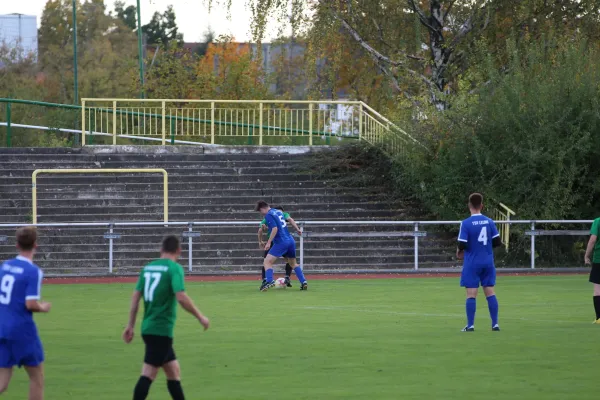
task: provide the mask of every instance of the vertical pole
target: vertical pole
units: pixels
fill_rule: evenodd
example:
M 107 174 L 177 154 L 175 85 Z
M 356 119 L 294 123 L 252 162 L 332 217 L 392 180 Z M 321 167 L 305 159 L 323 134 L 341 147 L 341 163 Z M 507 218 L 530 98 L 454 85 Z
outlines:
M 77 51 L 77 19 L 76 15 L 77 7 L 77 0 L 72 0 L 72 8 L 73 30 L 73 57 L 74 79 L 74 104 L 78 104 L 79 100 L 78 95 L 78 63 L 77 58 L 78 60 Z
M 302 223 L 300 223 L 300 227 L 302 234 L 301 236 L 300 234 L 300 265 L 303 270 L 304 266 L 304 224 Z
M 83 100 L 82 103 L 81 114 L 82 112 L 82 137 L 81 142 L 82 146 L 85 146 L 86 142 L 85 138 L 86 134 L 86 127 L 85 108 L 85 100 Z
M 139 69 L 140 81 L 141 89 L 140 98 L 144 98 L 144 72 L 143 59 L 142 36 L 141 17 L 141 13 L 140 0 L 137 0 L 137 19 L 138 47 Z
M 505 226 L 505 233 L 504 231 L 505 237 L 505 249 L 508 253 L 509 248 L 509 244 L 510 224 L 510 220 L 511 214 L 507 210 L 506 214 L 507 216 L 506 221 L 507 219 L 507 223 Z
M 532 222 L 531 225 L 531 233 L 532 231 L 531 240 L 531 268 L 534 269 L 535 269 L 535 222 Z
M 12 139 L 11 118 L 11 104 L 10 102 L 6 104 L 6 110 L 7 130 L 7 134 L 6 143 L 7 147 L 12 147 Z
M 175 127 L 176 121 L 172 118 L 170 118 L 170 131 L 171 141 L 171 145 L 174 145 L 175 143 L 175 133 L 176 125 Z
M 313 103 L 309 103 L 309 145 L 313 146 Z
M 162 110 L 162 145 L 165 145 L 166 131 L 166 102 L 164 101 L 163 100 L 161 104 Z
M 117 143 L 117 101 L 113 101 L 113 145 L 116 145 Z
M 211 102 L 211 144 L 215 144 L 215 102 Z
M 193 266 L 192 259 L 193 255 L 192 246 L 193 246 L 192 241 L 192 237 L 191 234 L 188 238 L 188 270 L 191 274 L 192 270 L 192 264 Z M 193 226 L 191 222 L 188 226 L 188 232 L 192 232 L 193 230 Z
M 361 102 L 359 106 L 359 140 L 362 140 L 363 128 L 363 103 Z
M 109 273 L 112 274 L 113 272 L 113 239 L 112 234 L 114 233 L 113 224 L 109 224 L 109 235 L 110 233 L 109 242 Z
M 33 224 L 37 224 L 37 177 L 38 171 L 34 171 L 32 175 L 32 222 Z
M 418 223 L 414 223 L 414 233 L 415 231 L 414 238 L 414 264 L 415 270 L 418 270 L 419 266 L 419 238 L 417 234 L 419 227 Z
M 163 171 L 163 181 L 164 195 L 163 193 L 164 199 L 164 221 L 166 225 L 168 222 L 168 175 L 166 171 Z
M 262 101 L 259 105 L 259 145 L 262 146 L 263 144 L 263 105 Z

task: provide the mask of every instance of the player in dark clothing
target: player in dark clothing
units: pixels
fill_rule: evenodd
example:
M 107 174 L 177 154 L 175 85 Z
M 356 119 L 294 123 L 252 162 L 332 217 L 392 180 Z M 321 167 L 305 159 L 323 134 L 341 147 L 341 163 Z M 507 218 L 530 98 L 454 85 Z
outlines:
M 593 301 L 596 317 L 594 321 L 595 324 L 600 324 L 600 241 L 598 241 L 598 237 L 600 234 L 600 217 L 594 221 L 590 231 L 590 237 L 586 251 L 585 260 L 586 265 L 591 265 L 591 270 L 589 280 L 594 285 L 593 294 Z

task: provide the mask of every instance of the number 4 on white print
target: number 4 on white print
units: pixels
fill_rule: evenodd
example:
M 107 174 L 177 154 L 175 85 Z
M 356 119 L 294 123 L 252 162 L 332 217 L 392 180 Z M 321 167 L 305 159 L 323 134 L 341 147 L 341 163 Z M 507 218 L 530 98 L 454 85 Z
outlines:
M 161 279 L 162 275 L 161 273 L 155 272 L 153 273 L 147 272 L 143 274 L 145 283 L 144 288 L 144 297 L 145 301 L 149 302 L 153 302 L 154 292 Z
M 478 238 L 478 242 L 480 242 L 485 246 L 487 245 L 488 239 L 486 226 L 481 229 L 481 231 Z
M 12 292 L 15 281 L 14 275 L 5 275 L 0 282 L 0 304 L 8 305 L 11 301 Z

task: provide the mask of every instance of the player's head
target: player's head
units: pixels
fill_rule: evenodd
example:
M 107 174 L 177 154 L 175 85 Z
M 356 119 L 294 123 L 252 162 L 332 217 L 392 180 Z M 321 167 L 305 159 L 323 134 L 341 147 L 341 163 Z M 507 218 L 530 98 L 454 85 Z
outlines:
M 260 201 L 258 201 L 254 210 L 259 212 L 263 215 L 266 215 L 270 209 L 270 207 L 268 203 L 262 200 Z
M 483 207 L 483 196 L 479 193 L 474 193 L 469 196 L 469 201 L 468 205 L 471 212 L 478 213 L 482 211 Z
M 16 232 L 16 236 L 17 248 L 22 252 L 29 252 L 35 250 L 37 246 L 37 231 L 35 227 L 30 226 L 19 228 Z
M 164 256 L 175 259 L 178 258 L 181 253 L 181 248 L 179 239 L 173 235 L 169 235 L 164 238 L 162 242 L 161 250 L 161 254 Z

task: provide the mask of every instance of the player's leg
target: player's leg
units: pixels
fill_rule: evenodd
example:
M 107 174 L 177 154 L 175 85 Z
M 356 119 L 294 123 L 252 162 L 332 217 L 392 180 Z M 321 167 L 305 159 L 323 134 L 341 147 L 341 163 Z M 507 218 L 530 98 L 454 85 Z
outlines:
M 287 287 L 292 287 L 291 280 L 291 278 L 292 268 L 288 261 L 285 266 L 285 282 Z
M 165 360 L 165 363 L 162 368 L 165 373 L 167 380 L 167 387 L 172 399 L 175 400 L 183 400 L 185 399 L 181 383 L 180 365 L 176 358 L 176 357 L 171 340 L 171 344 L 169 352 Z
M 296 259 L 296 253 L 295 242 L 291 242 L 288 246 L 285 254 L 284 255 L 288 263 L 293 270 L 295 274 L 301 285 L 300 290 L 308 290 L 308 284 L 303 272 L 302 266 L 298 266 Z
M 144 361 L 141 374 L 135 387 L 133 400 L 145 400 L 147 397 L 151 386 L 156 377 L 161 366 L 164 365 L 164 360 L 167 358 L 171 344 L 170 338 L 153 335 L 142 335 L 145 345 L 145 350 Z
M 463 330 L 467 332 L 474 331 L 474 322 L 476 311 L 476 298 L 478 293 L 479 283 L 480 279 L 475 268 L 467 266 L 462 268 L 460 285 L 466 289 L 466 302 L 465 307 L 467 319 L 467 324 Z
M 178 360 L 172 360 L 163 366 L 164 371 L 167 379 L 167 387 L 172 399 L 175 400 L 183 400 L 185 399 L 183 390 L 181 385 L 180 366 Z
M 500 330 L 498 323 L 498 317 L 499 307 L 497 298 L 495 294 L 496 276 L 496 271 L 494 266 L 490 266 L 482 269 L 481 278 L 481 282 L 488 305 L 488 307 L 492 324 L 492 330 L 496 331 Z
M 24 366 L 25 369 L 29 377 L 30 384 L 29 393 L 29 400 L 43 400 L 44 396 L 44 372 L 43 363 L 36 366 Z
M 600 324 L 600 264 L 592 263 L 592 268 L 590 273 L 589 280 L 594 285 L 593 292 L 593 302 L 596 316 L 594 324 Z
M 262 284 L 260 290 L 265 291 L 269 289 L 275 285 L 273 274 L 273 267 L 276 261 L 279 256 L 276 256 L 277 252 L 277 248 L 273 248 L 265 258 L 264 261 L 265 275 L 265 279 Z
M 13 371 L 12 367 L 8 368 L 0 367 L 0 394 L 4 393 L 8 388 L 12 375 Z M 0 348 L 0 358 L 2 352 Z
M 264 260 L 267 256 L 268 255 L 268 251 L 265 251 L 263 257 L 263 264 L 261 268 L 262 268 L 262 278 L 261 282 L 264 282 L 266 277 L 266 273 L 264 265 Z M 262 283 L 261 284 L 262 286 Z

